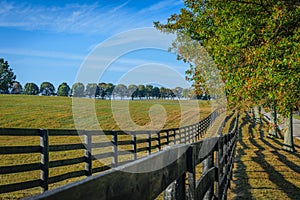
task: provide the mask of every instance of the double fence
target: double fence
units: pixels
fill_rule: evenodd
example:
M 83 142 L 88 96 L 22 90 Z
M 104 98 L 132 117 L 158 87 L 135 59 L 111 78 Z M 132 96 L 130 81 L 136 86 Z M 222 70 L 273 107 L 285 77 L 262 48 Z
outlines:
M 55 130 L 33 129 L 12 129 L 0 128 L 0 136 L 18 136 L 20 141 L 24 137 L 40 137 L 40 145 L 32 146 L 0 146 L 0 155 L 9 154 L 40 154 L 41 161 L 34 163 L 9 166 L 0 166 L 0 174 L 10 174 L 40 170 L 41 174 L 40 179 L 31 180 L 8 184 L 0 185 L 0 193 L 4 193 L 33 188 L 37 187 L 41 187 L 43 192 L 48 190 L 48 185 L 54 183 L 62 181 L 71 178 L 86 176 L 90 176 L 94 173 L 101 172 L 133 161 L 161 150 L 166 146 L 173 144 L 185 144 L 192 143 L 199 140 L 206 132 L 222 111 L 216 110 L 198 123 L 191 125 L 174 129 L 162 130 L 158 132 L 152 131 L 102 131 L 80 130 Z M 82 150 L 82 156 L 59 160 L 49 160 L 49 153 L 58 152 L 67 152 L 73 150 Z M 49 176 L 49 169 L 55 169 L 56 167 L 76 165 L 75 164 L 83 163 L 84 167 L 78 170 L 57 175 Z M 49 138 L 54 137 L 65 137 L 67 141 L 69 136 L 77 136 L 79 135 L 84 142 L 71 144 L 53 144 L 49 143 Z M 94 163 L 103 159 L 107 160 L 101 165 Z M 108 164 L 107 159 L 111 159 Z
M 136 161 L 104 172 L 99 174 L 44 193 L 33 197 L 34 200 L 51 199 L 84 199 L 87 197 L 92 200 L 97 199 L 131 199 L 135 200 L 144 199 L 154 199 L 165 190 L 165 199 L 203 199 L 204 197 L 210 199 L 227 199 L 227 191 L 230 186 L 230 181 L 232 177 L 234 158 L 238 134 L 238 114 L 235 119 L 235 124 L 233 130 L 229 133 L 225 135 L 206 139 L 189 144 L 179 144 Z M 200 179 L 196 179 L 197 167 L 201 162 L 203 165 L 203 170 Z M 144 171 L 146 166 L 154 166 L 158 169 L 151 171 Z M 166 166 L 164 164 L 169 162 Z

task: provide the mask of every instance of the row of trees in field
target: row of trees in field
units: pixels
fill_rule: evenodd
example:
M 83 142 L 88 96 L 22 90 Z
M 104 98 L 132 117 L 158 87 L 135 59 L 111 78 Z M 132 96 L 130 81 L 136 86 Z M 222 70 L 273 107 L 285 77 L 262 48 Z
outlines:
M 6 61 L 4 59 L 0 59 L 0 65 L 1 63 L 0 72 L 0 93 L 11 94 L 16 94 L 37 95 L 39 94 L 49 96 L 64 96 L 85 97 L 107 99 L 115 99 L 116 97 L 121 99 L 126 98 L 131 98 L 132 100 L 136 98 L 143 99 L 151 99 L 149 98 L 156 99 L 160 98 L 163 99 L 174 99 L 175 97 L 179 99 L 184 98 L 195 98 L 210 99 L 210 97 L 205 95 L 197 96 L 193 95 L 193 90 L 180 87 L 177 87 L 173 89 L 163 87 L 159 87 L 148 84 L 149 85 L 138 85 L 132 84 L 127 86 L 123 84 L 119 84 L 115 85 L 111 83 L 90 83 L 85 86 L 83 83 L 74 83 L 71 88 L 65 81 L 58 86 L 57 93 L 54 85 L 49 82 L 44 82 L 39 86 L 36 84 L 31 82 L 24 85 L 24 89 L 20 82 L 16 81 L 16 77 Z
M 155 21 L 156 28 L 164 32 L 177 33 L 177 39 L 173 44 L 172 49 L 178 54 L 178 58 L 190 63 L 190 68 L 187 72 L 188 78 L 194 81 L 195 87 L 205 83 L 205 79 L 212 77 L 208 67 L 214 64 L 220 72 L 222 81 L 225 85 L 227 99 L 230 107 L 241 111 L 260 106 L 273 111 L 276 117 L 276 111 L 282 115 L 289 118 L 288 130 L 284 135 L 284 150 L 294 151 L 292 131 L 292 111 L 300 108 L 300 56 L 299 52 L 300 44 L 300 1 L 288 1 L 284 0 L 272 1 L 238 1 L 226 0 L 222 1 L 212 0 L 203 1 L 193 0 L 184 0 L 185 7 L 181 9 L 180 13 L 171 15 L 168 19 L 166 25 Z M 276 118 L 274 117 L 274 128 L 269 136 L 278 138 Z M 206 53 L 212 58 L 203 61 L 202 57 Z
M 136 98 L 141 99 L 155 99 L 162 98 L 160 99 L 189 98 L 198 98 L 207 100 L 211 97 L 203 95 L 201 97 L 192 95 L 193 91 L 192 89 L 177 87 L 173 89 L 163 87 L 159 87 L 151 85 L 138 85 L 132 84 L 127 86 L 123 84 L 119 84 L 115 85 L 111 83 L 90 83 L 85 86 L 83 83 L 74 83 L 71 88 L 66 82 L 64 82 L 58 86 L 57 93 L 53 84 L 49 82 L 43 82 L 38 88 L 38 85 L 34 83 L 26 83 L 24 87 L 17 81 L 13 81 L 12 86 L 10 92 L 9 91 L 6 93 L 16 94 L 37 95 L 39 94 L 49 96 L 64 96 L 85 97 L 107 99 L 114 99 L 117 97 L 121 99 L 127 98 L 131 98 L 132 100 Z

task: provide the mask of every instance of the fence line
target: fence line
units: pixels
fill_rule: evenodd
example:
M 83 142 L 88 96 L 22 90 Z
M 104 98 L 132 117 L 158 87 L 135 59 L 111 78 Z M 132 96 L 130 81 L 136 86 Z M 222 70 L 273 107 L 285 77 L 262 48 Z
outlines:
M 0 128 L 0 136 L 18 136 L 22 137 L 29 136 L 40 136 L 40 146 L 8 146 L 0 147 L 0 154 L 14 154 L 37 153 L 41 153 L 41 159 L 40 163 L 36 163 L 10 166 L 0 166 L 0 174 L 9 174 L 28 171 L 41 170 L 41 175 L 40 179 L 12 184 L 0 185 L 0 193 L 4 193 L 37 187 L 41 187 L 42 192 L 47 191 L 49 184 L 58 182 L 70 178 L 82 176 L 90 176 L 94 173 L 100 172 L 108 169 L 112 167 L 117 167 L 121 165 L 138 159 L 141 154 L 146 154 L 151 155 L 153 152 L 160 151 L 166 146 L 172 144 L 186 144 L 194 142 L 200 139 L 222 111 L 216 110 L 198 123 L 180 128 L 163 130 L 156 133 L 154 131 L 109 131 L 105 130 L 101 133 L 111 138 L 111 142 L 99 142 L 93 143 L 92 137 L 99 135 L 99 131 L 85 130 L 55 130 L 33 129 L 12 129 Z M 49 137 L 56 136 L 78 136 L 78 134 L 84 137 L 84 144 L 49 144 Z M 49 160 L 49 152 L 69 151 L 70 150 L 84 150 L 84 155 L 80 157 L 53 161 Z M 86 164 L 84 169 L 49 177 L 49 169 L 57 167 L 70 165 L 84 163 Z M 93 160 L 106 158 L 112 158 L 112 164 L 107 166 L 93 167 Z M 103 148 L 111 146 L 112 152 L 103 152 L 96 154 L 92 153 L 95 148 Z M 127 136 L 129 132 L 132 134 L 129 140 Z M 132 159 L 127 159 L 130 153 Z M 124 147 L 131 148 L 124 151 Z M 125 160 L 119 160 L 122 158 L 127 156 Z M 126 138 L 122 140 L 122 136 Z
M 238 134 L 238 114 L 235 120 L 235 126 L 232 131 L 228 134 L 206 139 L 190 144 L 179 144 L 162 151 L 157 152 L 149 156 L 123 166 L 118 167 L 85 179 L 44 193 L 31 198 L 34 200 L 55 199 L 84 199 L 88 196 L 89 199 L 131 199 L 135 200 L 142 199 L 154 199 L 168 187 L 168 189 L 165 195 L 165 199 L 174 199 L 178 200 L 187 199 L 201 199 L 205 198 L 212 199 L 227 199 L 227 191 L 230 186 L 230 181 L 232 177 L 234 158 Z M 153 165 L 162 167 L 154 171 L 139 173 L 129 173 L 133 171 L 143 170 L 145 166 Z M 199 180 L 196 180 L 196 166 L 203 162 L 203 173 Z M 171 164 L 164 166 L 160 165 L 162 160 L 174 160 Z M 188 185 L 185 181 L 188 174 Z

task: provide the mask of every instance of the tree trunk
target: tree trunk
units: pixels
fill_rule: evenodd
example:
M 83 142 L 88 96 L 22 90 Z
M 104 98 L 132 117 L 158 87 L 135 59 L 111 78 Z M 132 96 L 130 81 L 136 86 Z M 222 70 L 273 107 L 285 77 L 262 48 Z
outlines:
M 285 131 L 284 136 L 284 140 L 283 149 L 287 151 L 293 152 L 295 151 L 293 139 L 293 121 L 292 108 L 289 115 L 289 120 L 287 122 L 288 129 Z
M 253 109 L 253 120 L 255 123 L 259 123 L 260 125 L 261 121 L 261 107 L 259 106 L 255 106 Z
M 269 132 L 268 137 L 273 138 L 278 138 L 278 134 L 277 134 L 279 131 L 277 121 L 277 114 L 276 105 L 275 107 L 274 105 L 273 110 L 271 113 L 271 124 L 272 126 L 270 131 Z

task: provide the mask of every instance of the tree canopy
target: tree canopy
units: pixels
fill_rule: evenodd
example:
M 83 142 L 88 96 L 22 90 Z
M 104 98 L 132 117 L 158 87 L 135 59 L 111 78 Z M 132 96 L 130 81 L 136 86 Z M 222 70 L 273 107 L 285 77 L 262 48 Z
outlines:
M 203 1 L 195 0 L 184 0 L 185 8 L 181 9 L 180 14 L 175 14 L 171 16 L 166 24 L 155 23 L 155 26 L 162 31 L 171 32 L 175 32 L 179 37 L 185 35 L 200 43 L 213 59 L 222 76 L 223 81 L 226 85 L 227 98 L 231 106 L 242 108 L 244 105 L 249 106 L 257 104 L 261 104 L 272 101 L 277 101 L 282 114 L 286 115 L 289 111 L 291 106 L 295 107 L 299 104 L 300 72 L 299 39 L 300 11 L 299 2 L 289 1 L 236 1 L 226 0 L 222 1 L 214 0 Z M 189 61 L 190 55 L 186 55 L 179 44 L 177 47 L 180 57 Z M 201 78 L 201 74 L 197 75 L 195 71 L 191 71 L 192 79 L 196 80 Z
M 29 82 L 31 83 L 27 83 L 25 84 L 23 93 L 29 95 L 37 95 L 39 93 L 39 89 L 37 85 L 35 83 Z
M 12 67 L 11 69 L 7 61 L 6 60 L 5 62 L 3 58 L 0 58 L 0 93 L 9 93 L 9 89 L 11 89 L 13 84 L 13 82 L 16 78 L 16 77 L 13 72 Z
M 200 45 L 208 52 L 216 66 L 220 70 L 221 78 L 225 86 L 228 102 L 231 108 L 244 109 L 258 105 L 263 105 L 266 107 L 276 107 L 282 115 L 288 116 L 292 119 L 292 110 L 300 106 L 300 55 L 299 51 L 300 47 L 300 2 L 283 0 L 275 1 L 260 1 L 256 0 L 248 1 L 226 0 L 221 1 L 217 0 L 208 0 L 204 1 L 194 0 L 184 0 L 185 8 L 181 9 L 180 13 L 172 15 L 166 24 L 162 24 L 158 22 L 154 23 L 157 29 L 167 32 L 172 32 L 177 34 L 177 39 L 173 45 L 178 54 L 178 58 L 190 63 L 192 68 L 187 71 L 188 78 L 194 81 L 195 90 L 199 93 L 205 86 L 204 73 L 197 69 L 199 63 L 194 61 L 202 55 L 200 52 L 201 48 L 195 50 L 195 46 Z M 292 134 L 290 127 L 284 136 L 284 148 L 288 150 L 293 150 Z M 292 120 L 291 119 L 288 127 L 292 126 Z M 186 42 L 185 37 L 192 38 Z
M 59 85 L 57 93 L 58 96 L 69 96 L 70 88 L 68 84 L 64 82 L 63 83 Z

